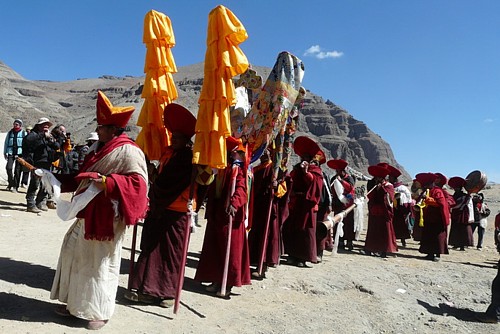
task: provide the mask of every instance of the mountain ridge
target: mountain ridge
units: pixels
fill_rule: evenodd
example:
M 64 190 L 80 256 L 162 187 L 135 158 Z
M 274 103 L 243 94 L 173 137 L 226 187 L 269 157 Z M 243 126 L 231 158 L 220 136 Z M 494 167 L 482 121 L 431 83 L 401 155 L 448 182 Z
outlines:
M 76 143 L 82 142 L 95 125 L 95 106 L 97 90 L 103 90 L 115 105 L 134 105 L 136 109 L 129 124 L 131 124 L 131 135 L 134 139 L 141 129 L 135 125 L 143 102 L 141 96 L 144 77 L 102 75 L 98 78 L 82 78 L 75 80 L 62 82 L 43 80 L 28 80 L 0 60 L 0 132 L 9 131 L 14 118 L 22 118 L 25 126 L 34 125 L 39 117 L 47 117 L 55 124 L 60 123 L 65 124 L 69 132 L 71 132 Z M 404 168 L 396 160 L 389 144 L 369 128 L 365 123 L 354 118 L 344 109 L 304 88 L 307 92 L 300 112 L 297 135 L 306 134 L 318 141 L 327 154 L 327 158 L 342 158 L 349 162 L 349 166 L 367 175 L 367 167 L 382 161 L 389 163 L 402 171 L 404 181 L 412 180 Z M 175 102 L 185 106 L 196 115 L 198 111 L 198 100 L 203 80 L 203 62 L 179 68 L 173 76 L 177 87 L 179 97 Z M 271 71 L 269 67 L 252 66 L 265 81 Z

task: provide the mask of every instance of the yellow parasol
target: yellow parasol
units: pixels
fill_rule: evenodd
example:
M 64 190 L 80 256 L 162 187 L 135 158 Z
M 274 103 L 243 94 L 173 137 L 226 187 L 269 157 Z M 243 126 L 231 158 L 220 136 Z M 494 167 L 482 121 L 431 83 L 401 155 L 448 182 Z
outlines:
M 164 150 L 170 143 L 170 135 L 164 126 L 163 117 L 164 107 L 178 97 L 174 81 L 172 76 L 177 70 L 171 49 L 175 44 L 175 39 L 169 17 L 162 13 L 152 10 L 145 15 L 143 41 L 147 48 L 144 71 L 146 74 L 144 85 L 141 97 L 145 99 L 137 123 L 137 125 L 142 127 L 136 141 L 149 160 L 159 160 Z
M 243 25 L 231 11 L 220 4 L 210 12 L 208 20 L 207 47 L 204 66 L 204 79 L 199 102 L 199 109 L 196 126 L 196 135 L 193 150 L 193 163 L 221 169 L 226 167 L 226 145 L 225 138 L 231 134 L 229 108 L 236 103 L 236 92 L 231 78 L 245 72 L 248 67 L 248 60 L 238 45 L 249 37 Z

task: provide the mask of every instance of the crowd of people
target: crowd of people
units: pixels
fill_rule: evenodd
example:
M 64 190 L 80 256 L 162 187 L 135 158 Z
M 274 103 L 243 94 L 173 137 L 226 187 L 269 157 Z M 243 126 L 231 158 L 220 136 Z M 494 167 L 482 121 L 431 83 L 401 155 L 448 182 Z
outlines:
M 174 306 L 182 288 L 189 235 L 200 207 L 205 202 L 206 231 L 194 280 L 200 282 L 207 292 L 228 299 L 233 288 L 251 284 L 252 279 L 264 280 L 268 271 L 282 263 L 308 269 L 321 262 L 324 251 L 353 252 L 362 230 L 363 203 L 367 199 L 368 223 L 362 254 L 387 258 L 397 256 L 398 247 L 406 247 L 406 240 L 412 238 L 420 242 L 419 251 L 426 259 L 436 262 L 452 248 L 462 252 L 474 245 L 473 232 L 478 231 L 477 249 L 481 250 L 489 210 L 482 195 L 465 192 L 466 180 L 460 177 L 448 178 L 440 173 L 418 173 L 409 187 L 400 180 L 402 173 L 398 168 L 383 162 L 367 167 L 371 178 L 367 183 L 365 196 L 356 186 L 356 179 L 343 159 L 328 159 L 317 143 L 307 136 L 296 137 L 292 148 L 300 160 L 290 171 L 273 163 L 274 149 L 272 145 L 262 153 L 259 164 L 249 164 L 247 148 L 239 138 L 227 137 L 226 142 L 228 164 L 225 169 L 214 171 L 209 168 L 192 164 L 192 141 L 196 120 L 190 111 L 177 104 L 168 104 L 162 117 L 171 135 L 170 144 L 156 166 L 149 165 L 143 151 L 123 132 L 135 108 L 114 106 L 100 90 L 97 99 L 97 131 L 89 135 L 86 145 L 81 146 L 76 154 L 64 125 L 56 125 L 51 131 L 52 122 L 42 117 L 27 135 L 22 128 L 22 121 L 17 119 L 7 137 L 4 152 L 8 162 L 9 190 L 17 189 L 24 179 L 20 177 L 26 164 L 18 166 L 16 158 L 21 157 L 36 169 L 50 170 L 61 183 L 62 192 L 74 192 L 71 204 L 76 208 L 75 220 L 64 238 L 50 297 L 65 303 L 55 310 L 61 316 L 72 316 L 88 320 L 87 328 L 94 330 L 104 327 L 114 312 L 121 257 L 121 247 L 126 227 L 144 222 L 140 245 L 141 252 L 130 274 L 129 285 L 124 297 L 130 301 L 158 305 L 166 308 Z M 26 197 L 28 211 L 37 213 L 48 208 L 47 204 L 51 199 L 36 173 L 32 173 Z M 500 321 L 498 276 L 493 286 L 492 305 L 482 320 Z M 453 195 L 448 192 L 446 185 L 454 190 Z
M 12 129 L 7 132 L 4 144 L 4 157 L 6 161 L 7 186 L 6 190 L 17 194 L 20 188 L 26 188 L 27 211 L 34 213 L 55 209 L 56 205 L 44 188 L 40 186 L 40 179 L 32 174 L 33 170 L 39 168 L 47 170 L 57 174 L 72 174 L 77 173 L 90 145 L 98 140 L 97 133 L 90 133 L 84 145 L 73 145 L 70 132 L 66 132 L 66 127 L 62 124 L 55 125 L 47 118 L 41 117 L 33 127 L 29 126 L 23 129 L 23 122 L 20 118 L 14 120 Z

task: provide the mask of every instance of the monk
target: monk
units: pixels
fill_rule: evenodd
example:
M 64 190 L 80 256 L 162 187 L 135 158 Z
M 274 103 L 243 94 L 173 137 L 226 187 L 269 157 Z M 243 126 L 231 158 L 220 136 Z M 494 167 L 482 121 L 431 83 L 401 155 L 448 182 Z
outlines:
M 149 191 L 150 207 L 141 236 L 141 252 L 131 276 L 130 290 L 125 293 L 124 297 L 132 301 L 147 303 L 159 302 L 159 306 L 167 308 L 173 306 L 181 272 L 181 264 L 183 257 L 183 245 L 186 234 L 190 232 L 190 213 L 188 209 L 188 202 L 190 198 L 191 180 L 193 167 L 192 162 L 192 144 L 191 139 L 195 132 L 196 119 L 190 111 L 179 105 L 173 103 L 167 105 L 164 111 L 164 126 L 172 133 L 170 145 L 160 160 L 159 171 Z M 197 188 L 196 183 L 192 185 Z
M 96 330 L 104 327 L 114 312 L 116 295 L 119 281 L 122 243 L 127 226 L 132 225 L 143 219 L 146 212 L 148 200 L 147 193 L 147 169 L 145 157 L 142 150 L 123 132 L 135 108 L 131 107 L 114 107 L 106 96 L 99 90 L 97 100 L 97 131 L 99 140 L 91 146 L 78 175 L 61 175 L 62 190 L 79 194 L 91 187 L 96 188 L 100 192 L 93 191 L 94 196 L 81 212 L 77 213 L 77 218 L 64 237 L 50 297 L 67 304 L 56 308 L 55 312 L 62 316 L 73 316 L 87 320 L 87 329 Z
M 405 185 L 398 179 L 402 174 L 400 170 L 393 166 L 388 165 L 389 172 L 388 179 L 393 185 L 395 193 L 393 222 L 396 239 L 401 240 L 402 247 L 406 247 L 406 239 L 411 239 L 411 230 L 409 221 L 411 217 L 411 204 L 412 202 L 411 193 L 407 186 Z
M 331 179 L 330 183 L 332 196 L 332 208 L 335 214 L 337 214 L 351 206 L 354 202 L 355 194 L 355 178 L 348 173 L 346 169 L 348 165 L 347 161 L 340 159 L 332 159 L 327 162 L 328 167 L 332 168 L 336 173 Z M 353 242 L 356 237 L 356 232 L 354 226 L 354 210 L 351 210 L 343 219 L 343 236 L 339 240 L 339 248 L 346 249 L 350 251 L 353 250 Z M 335 234 L 338 225 L 337 224 L 334 230 Z
M 456 204 L 451 209 L 451 225 L 448 243 L 455 249 L 458 249 L 464 252 L 466 247 L 473 246 L 473 237 L 471 223 L 474 221 L 472 205 L 472 199 L 470 195 L 463 191 L 466 183 L 465 179 L 456 176 L 449 179 L 448 184 L 454 191 L 453 197 Z
M 394 188 L 392 184 L 386 180 L 389 170 L 382 166 L 378 165 L 368 166 L 368 173 L 373 176 L 373 183 L 376 188 L 367 195 L 368 201 L 368 226 L 365 243 L 365 254 L 370 255 L 373 253 L 379 253 L 381 257 L 386 258 L 388 254 L 395 254 L 398 250 L 393 224 L 393 216 Z
M 433 185 L 437 177 L 435 173 L 421 173 L 416 175 L 416 178 L 423 187 L 429 190 L 429 195 L 424 197 L 425 206 L 423 210 L 424 218 L 424 223 L 420 245 L 419 252 L 426 254 L 425 259 L 433 261 L 440 261 L 440 254 L 448 254 L 447 239 L 447 229 L 450 219 L 450 212 L 447 199 L 442 190 L 439 186 Z
M 247 196 L 247 184 L 244 171 L 245 149 L 239 139 L 228 137 L 226 143 L 230 164 L 223 170 L 219 171 L 209 189 L 206 210 L 207 225 L 200 259 L 194 280 L 211 284 L 205 287 L 208 292 L 214 292 L 219 297 L 226 298 L 230 296 L 232 287 L 238 287 L 251 284 L 250 273 L 249 252 L 245 224 Z M 221 291 L 226 253 L 228 233 L 231 233 L 231 239 L 226 292 Z M 232 219 L 232 230 L 228 230 L 230 215 Z M 232 188 L 234 184 L 234 192 Z
M 291 173 L 292 187 L 289 206 L 290 212 L 289 216 L 283 227 L 283 234 L 285 251 L 288 255 L 287 263 L 293 265 L 300 267 L 309 267 L 306 262 L 317 263 L 317 252 L 316 229 L 318 205 L 320 199 L 323 180 L 320 164 L 326 162 L 325 155 L 316 142 L 309 138 L 304 136 L 298 136 L 294 142 L 294 152 L 301 157 L 301 162 L 295 165 Z

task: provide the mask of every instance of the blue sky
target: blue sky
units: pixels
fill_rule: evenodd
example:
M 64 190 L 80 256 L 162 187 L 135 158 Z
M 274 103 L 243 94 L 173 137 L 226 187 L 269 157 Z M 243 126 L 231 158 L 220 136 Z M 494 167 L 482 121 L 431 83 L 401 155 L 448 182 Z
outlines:
M 500 182 L 500 0 L 420 0 L 410 1 L 354 0 L 350 1 L 322 0 L 299 1 L 295 0 L 213 1 L 84 0 L 80 1 L 57 0 L 37 1 L 18 0 L 0 2 L 0 28 L 1 32 L 0 60 L 28 79 L 62 81 L 110 75 L 143 75 L 145 48 L 142 42 L 143 18 L 151 8 L 164 13 L 172 20 L 176 43 L 173 53 L 178 66 L 190 65 L 204 60 L 207 17 L 211 9 L 220 4 L 230 8 L 246 27 L 249 37 L 241 46 L 251 64 L 272 67 L 279 52 L 286 50 L 301 58 L 305 64 L 304 87 L 342 107 L 389 143 L 397 159 L 411 175 L 426 171 L 441 172 L 448 176 L 466 176 L 471 170 L 484 170 L 491 181 Z

